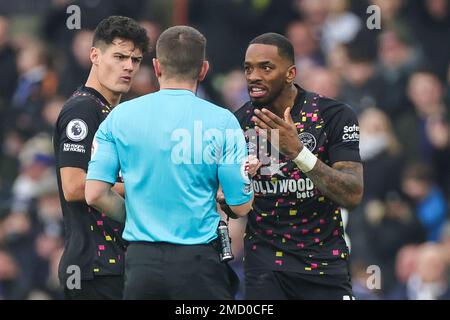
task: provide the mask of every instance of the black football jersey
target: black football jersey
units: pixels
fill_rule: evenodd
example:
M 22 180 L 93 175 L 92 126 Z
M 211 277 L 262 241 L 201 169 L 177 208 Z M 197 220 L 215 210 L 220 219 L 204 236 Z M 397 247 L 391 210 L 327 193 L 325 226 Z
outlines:
M 244 263 L 246 270 L 263 269 L 313 274 L 348 274 L 348 250 L 344 237 L 343 223 L 339 206 L 321 193 L 314 184 L 294 163 L 278 152 L 261 136 L 256 135 L 251 118 L 254 114 L 255 107 L 249 101 L 235 113 L 246 136 L 249 153 L 257 156 L 263 164 L 252 181 L 255 194 L 253 209 L 249 214 L 245 237 L 245 254 Z M 360 162 L 359 149 L 359 128 L 356 115 L 350 107 L 337 101 L 304 90 L 297 85 L 298 93 L 291 114 L 298 131 L 299 138 L 308 149 L 326 164 L 330 166 L 339 161 L 349 161 Z
M 123 230 L 123 225 L 110 219 L 104 214 L 87 205 L 85 201 L 73 202 L 67 202 L 62 191 L 60 169 L 64 167 L 71 167 L 80 168 L 87 171 L 92 151 L 94 136 L 100 124 L 106 117 L 112 108 L 105 98 L 98 92 L 91 88 L 83 86 L 72 95 L 65 104 L 58 118 L 53 139 L 55 153 L 57 177 L 63 214 L 65 237 L 65 249 L 59 267 L 59 276 L 62 282 L 71 275 L 69 267 L 76 266 L 80 268 L 82 281 L 91 279 L 96 275 L 123 275 L 124 269 L 124 252 L 126 243 L 120 238 Z

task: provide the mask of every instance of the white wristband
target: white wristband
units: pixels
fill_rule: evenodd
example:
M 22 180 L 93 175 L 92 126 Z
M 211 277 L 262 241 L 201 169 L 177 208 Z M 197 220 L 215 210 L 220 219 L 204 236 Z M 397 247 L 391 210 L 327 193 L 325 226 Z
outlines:
M 295 159 L 292 160 L 302 172 L 306 173 L 312 170 L 314 167 L 318 159 L 315 155 L 304 146 L 302 150 Z

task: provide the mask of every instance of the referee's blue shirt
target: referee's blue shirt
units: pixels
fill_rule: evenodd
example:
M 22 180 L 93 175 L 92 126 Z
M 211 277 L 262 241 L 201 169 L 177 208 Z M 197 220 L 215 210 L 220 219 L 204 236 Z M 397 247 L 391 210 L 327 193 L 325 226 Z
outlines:
M 177 244 L 199 244 L 208 243 L 217 237 L 216 230 L 221 216 L 217 213 L 215 197 L 220 183 L 228 205 L 240 205 L 249 201 L 253 193 L 246 171 L 247 150 L 244 136 L 237 120 L 231 112 L 199 98 L 192 91 L 177 89 L 164 89 L 121 104 L 114 109 L 100 126 L 96 134 L 92 159 L 89 164 L 87 179 L 115 183 L 120 169 L 125 185 L 126 220 L 123 238 L 130 241 L 167 242 Z

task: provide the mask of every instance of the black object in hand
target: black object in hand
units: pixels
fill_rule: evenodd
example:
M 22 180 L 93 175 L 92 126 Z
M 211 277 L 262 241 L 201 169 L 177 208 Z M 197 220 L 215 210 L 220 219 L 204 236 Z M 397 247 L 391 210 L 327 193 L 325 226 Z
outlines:
M 221 263 L 222 262 L 230 261 L 234 259 L 234 257 L 232 253 L 231 240 L 229 236 L 228 228 L 227 224 L 223 221 L 221 220 L 219 223 L 217 231 L 219 240 L 220 250 L 219 255 Z

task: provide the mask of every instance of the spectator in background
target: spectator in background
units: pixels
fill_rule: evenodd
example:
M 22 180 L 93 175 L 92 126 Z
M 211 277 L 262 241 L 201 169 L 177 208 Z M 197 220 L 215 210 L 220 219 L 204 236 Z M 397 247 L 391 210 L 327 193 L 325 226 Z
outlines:
M 426 228 L 427 234 L 427 241 L 438 242 L 441 232 L 446 220 L 448 208 L 445 198 L 442 192 L 436 185 L 431 168 L 423 163 L 416 163 L 408 166 L 403 173 L 402 184 L 403 191 L 413 200 L 416 206 L 416 214 L 422 225 Z
M 53 170 L 54 161 L 53 154 L 53 150 L 50 136 L 46 134 L 39 134 L 26 142 L 19 155 L 20 167 L 20 173 L 14 182 L 12 189 L 12 202 L 13 210 L 24 211 L 28 211 L 32 200 L 36 198 L 40 189 L 56 183 L 56 179 Z
M 159 87 L 158 81 L 153 69 L 149 65 L 141 65 L 134 78 L 129 92 L 125 93 L 122 100 L 125 101 L 135 98 L 157 91 Z
M 23 297 L 17 289 L 17 286 L 15 285 L 20 274 L 20 270 L 15 261 L 13 257 L 7 252 L 3 250 L 0 250 L 0 300 L 13 299 L 23 299 Z
M 447 277 L 447 273 L 449 269 L 449 265 L 445 259 L 446 256 L 441 246 L 436 244 L 425 244 L 418 248 L 416 267 L 416 272 L 409 277 L 407 284 L 407 300 L 450 300 L 450 289 Z
M 450 222 L 448 219 L 446 223 L 443 227 L 440 235 L 439 242 L 443 246 L 444 250 L 443 251 L 446 257 L 446 259 L 449 266 L 450 264 Z
M 376 53 L 373 47 L 366 39 L 361 38 L 357 38 L 345 46 L 348 63 L 342 73 L 343 77 L 340 99 L 349 104 L 354 108 L 357 113 L 361 113 L 365 109 L 369 107 L 374 107 L 378 105 L 382 105 L 381 97 L 383 96 L 383 82 L 376 72 L 375 59 L 376 61 Z
M 1 151 L 0 162 L 0 209 L 3 209 L 3 202 L 8 196 L 10 186 L 18 171 L 14 170 L 16 162 L 9 152 L 14 150 L 8 150 L 12 145 L 9 143 L 15 141 L 13 135 L 9 134 L 5 129 L 7 122 L 7 117 L 10 107 L 10 101 L 14 92 L 16 87 L 18 74 L 16 64 L 16 53 L 12 46 L 9 37 L 9 19 L 0 15 L 0 70 L 2 70 L 2 75 L 0 78 L 0 147 Z M 9 168 L 13 168 L 10 172 Z
M 369 0 L 369 4 L 378 6 L 382 12 L 381 17 L 381 24 L 385 26 L 390 26 L 395 23 L 403 20 L 402 12 L 404 12 L 405 0 Z
M 329 71 L 337 75 L 341 81 L 344 77 L 347 71 L 347 67 L 349 63 L 349 59 L 347 53 L 346 45 L 337 45 L 334 50 L 329 53 L 326 58 L 326 66 Z
M 304 88 L 309 91 L 315 92 L 323 96 L 335 99 L 339 96 L 340 88 L 339 83 L 339 79 L 337 75 L 325 68 L 319 67 L 314 67 L 300 73 L 301 82 Z
M 159 24 L 157 22 L 149 20 L 143 20 L 139 21 L 140 26 L 144 28 L 145 29 L 147 33 L 147 37 L 149 38 L 149 49 L 153 54 L 150 56 L 154 57 L 155 55 L 156 42 L 159 37 L 161 33 L 161 28 Z
M 393 119 L 397 119 L 401 113 L 405 111 L 407 101 L 405 95 L 408 79 L 414 71 L 424 66 L 423 55 L 414 42 L 409 30 L 405 27 L 397 26 L 390 28 L 385 28 L 379 36 L 378 41 L 378 60 L 377 72 L 382 77 L 385 87 L 382 104 L 386 113 Z
M 360 130 L 360 154 L 363 161 L 364 169 L 364 180 L 365 186 L 364 199 L 368 200 L 377 199 L 384 199 L 387 194 L 392 191 L 400 191 L 401 169 L 403 165 L 403 160 L 401 156 L 401 146 L 393 130 L 391 121 L 384 112 L 376 108 L 368 108 L 359 116 Z
M 449 62 L 447 73 L 447 81 L 446 96 L 447 100 L 446 98 L 447 105 L 450 105 L 450 64 Z
M 360 153 L 363 164 L 363 173 L 365 188 L 363 199 L 363 205 L 356 209 L 355 212 L 349 215 L 349 223 L 347 229 L 349 235 L 352 240 L 352 256 L 358 259 L 365 260 L 370 260 L 371 247 L 369 233 L 369 231 L 374 229 L 371 219 L 367 219 L 364 210 L 371 207 L 374 202 L 384 206 L 382 202 L 388 195 L 400 191 L 401 171 L 403 163 L 401 153 L 400 144 L 396 138 L 392 129 L 392 125 L 389 119 L 383 111 L 375 108 L 368 108 L 362 112 L 359 118 L 360 130 Z M 376 232 L 381 232 L 381 230 L 376 230 Z
M 17 59 L 17 64 L 19 72 L 19 81 L 12 100 L 12 108 L 10 116 L 12 120 L 7 126 L 13 125 L 27 132 L 31 136 L 37 133 L 33 131 L 34 128 L 33 123 L 36 117 L 39 117 L 40 112 L 44 99 L 55 94 L 57 84 L 57 80 L 55 75 L 48 65 L 47 60 L 48 56 L 43 44 L 39 42 L 32 42 L 23 46 L 20 50 Z
M 286 36 L 291 42 L 294 48 L 295 59 L 297 68 L 303 71 L 298 73 L 299 77 L 310 68 L 317 66 L 324 66 L 324 57 L 320 47 L 319 42 L 311 26 L 301 21 L 295 21 L 288 25 L 286 32 Z M 298 78 L 297 81 L 301 82 L 302 78 Z
M 221 93 L 224 106 L 233 112 L 237 111 L 247 99 L 248 95 L 247 86 L 244 73 L 240 70 L 233 70 L 226 75 L 223 83 Z
M 413 211 L 406 201 L 397 194 L 391 193 L 382 201 L 372 201 L 365 206 L 364 213 L 367 224 L 365 231 L 367 234 L 368 252 L 365 252 L 364 257 L 368 263 L 380 266 L 382 273 L 382 290 L 383 294 L 390 291 L 395 282 L 395 257 L 399 249 L 408 244 L 419 243 L 423 242 L 425 239 L 424 231 Z
M 432 165 L 439 174 L 436 178 L 436 181 L 450 201 L 450 172 L 449 168 L 450 150 L 450 123 L 440 115 L 436 115 L 430 117 L 426 124 L 426 133 L 433 147 L 433 150 L 431 156 Z
M 360 18 L 349 10 L 350 0 L 331 0 L 329 3 L 329 13 L 322 29 L 322 48 L 328 55 L 336 46 L 336 45 L 348 43 L 354 39 L 359 31 L 362 27 L 362 22 Z
M 71 49 L 66 59 L 64 66 L 59 75 L 60 79 L 64 79 L 64 81 L 60 81 L 58 90 L 59 94 L 69 97 L 79 87 L 80 83 L 83 83 L 88 76 L 91 67 L 90 52 L 92 46 L 94 31 L 85 29 L 76 32 L 71 44 Z
M 450 27 L 450 5 L 448 0 L 425 0 L 421 1 L 410 1 L 411 11 L 409 19 L 409 23 L 422 49 L 433 72 L 443 81 L 445 80 L 447 67 L 450 62 L 450 43 L 449 39 Z
M 395 286 L 385 295 L 385 299 L 392 300 L 403 300 L 407 299 L 408 294 L 407 289 L 407 282 L 416 271 L 417 267 L 417 262 L 419 247 L 418 245 L 406 245 L 399 250 L 396 256 L 395 266 L 396 282 Z
M 35 137 L 27 141 L 21 150 L 18 156 L 20 160 L 20 174 L 15 180 L 13 185 L 9 211 L 6 216 L 0 223 L 0 245 L 8 249 L 14 259 L 20 274 L 17 278 L 16 287 L 17 293 L 16 299 L 25 299 L 41 278 L 39 271 L 42 265 L 39 261 L 38 255 L 34 246 L 35 237 L 39 229 L 36 218 L 36 203 L 39 203 L 39 197 L 47 190 L 54 188 L 56 181 L 52 167 L 53 163 L 51 154 L 53 153 L 49 136 L 43 134 Z M 38 209 L 43 207 L 38 205 Z
M 33 287 L 46 294 L 50 298 L 62 298 L 61 289 L 60 291 L 59 286 L 48 282 L 51 277 L 52 259 L 54 255 L 62 250 L 64 245 L 63 232 L 62 213 L 57 186 L 53 185 L 48 188 L 42 189 L 36 202 L 36 221 L 38 232 L 34 241 L 34 247 L 36 254 L 35 273 Z
M 52 167 L 52 148 L 50 138 L 45 135 L 39 135 L 27 141 L 21 150 L 19 155 L 20 163 L 20 174 L 14 181 L 10 203 L 10 209 L 3 221 L 0 224 L 0 245 L 3 245 L 12 254 L 21 273 L 17 278 L 14 287 L 15 292 L 21 296 L 16 299 L 25 299 L 35 284 L 39 276 L 36 272 L 41 267 L 34 246 L 35 237 L 38 230 L 36 223 L 35 204 L 43 191 L 49 188 L 55 188 L 56 181 Z
M 408 113 L 403 115 L 397 122 L 397 133 L 404 146 L 405 154 L 409 162 L 416 161 L 423 161 L 431 164 L 433 154 L 436 148 L 442 147 L 438 141 L 428 134 L 435 129 L 437 124 L 432 120 L 437 118 L 444 122 L 448 111 L 444 99 L 444 93 L 443 86 L 434 74 L 425 70 L 421 70 L 412 74 L 409 80 L 407 91 L 410 100 L 414 109 Z
M 364 262 L 364 260 L 356 260 L 352 259 L 351 266 L 352 283 L 354 295 L 357 300 L 380 300 L 380 295 L 378 290 L 374 289 L 369 289 L 367 285 L 368 277 L 367 269 L 368 267 L 367 263 Z
M 25 142 L 25 138 L 23 134 L 19 130 L 15 129 L 9 129 L 4 135 L 0 160 L 0 197 L 2 204 L 0 207 L 7 207 L 6 203 L 10 202 L 11 193 L 11 189 L 14 181 L 19 174 L 19 163 L 18 156 Z
M 301 18 L 301 20 L 312 27 L 315 33 L 320 31 L 326 20 L 328 15 L 328 8 L 329 4 L 328 1 L 304 0 L 294 0 L 295 6 L 296 6 Z
M 9 37 L 9 21 L 6 17 L 0 16 L 0 70 L 2 70 L 2 75 L 0 78 L 0 116 L 2 116 L 4 110 L 9 103 L 15 90 L 18 75 L 16 65 L 16 54 L 10 42 Z M 1 131 L 0 133 L 0 139 L 1 137 Z
M 35 42 L 21 48 L 18 54 L 17 63 L 19 74 L 19 82 L 16 90 L 14 94 L 12 103 L 15 108 L 24 110 L 28 108 L 30 103 L 41 97 L 41 86 L 47 71 L 46 60 L 47 62 L 47 54 L 42 43 Z M 31 110 L 27 110 L 26 111 L 31 112 Z
M 41 111 L 41 115 L 40 116 L 41 120 L 39 124 L 39 130 L 48 134 L 52 134 L 55 127 L 56 122 L 60 112 L 67 98 L 60 96 L 55 96 L 46 100 L 44 105 Z

